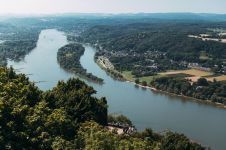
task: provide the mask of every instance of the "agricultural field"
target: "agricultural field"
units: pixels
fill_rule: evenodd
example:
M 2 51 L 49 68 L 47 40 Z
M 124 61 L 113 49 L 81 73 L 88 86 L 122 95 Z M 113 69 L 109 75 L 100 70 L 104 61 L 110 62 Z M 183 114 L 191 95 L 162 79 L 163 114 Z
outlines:
M 226 75 L 217 75 L 211 72 L 203 71 L 195 69 L 189 69 L 187 70 L 178 70 L 174 71 L 162 72 L 157 75 L 153 76 L 140 77 L 139 79 L 142 83 L 142 81 L 147 81 L 145 82 L 150 83 L 153 79 L 165 76 L 169 77 L 184 78 L 191 80 L 192 82 L 196 82 L 198 79 L 202 77 L 207 79 L 209 81 L 213 81 L 215 79 L 217 81 L 226 81 Z M 136 77 L 131 74 L 131 71 L 123 71 L 122 73 L 124 78 L 127 80 L 131 81 L 135 81 Z
M 209 81 L 214 81 L 214 79 L 217 81 L 226 81 L 226 75 L 221 75 L 219 76 L 209 77 L 205 78 Z
M 212 72 L 208 72 L 195 69 L 189 69 L 187 70 L 181 70 L 171 71 L 159 73 L 159 74 L 164 75 L 180 74 L 186 74 L 192 76 L 198 76 L 199 77 L 210 76 L 214 74 Z
M 192 81 L 192 82 L 196 82 L 198 79 L 202 77 L 207 79 L 209 81 L 213 81 L 215 79 L 217 81 L 226 81 L 226 75 L 217 75 L 211 72 L 203 71 L 195 69 L 188 69 L 190 70 L 185 70 L 171 71 L 160 73 L 161 75 L 166 76 L 183 77 L 188 79 Z
M 192 82 L 196 82 L 199 78 L 204 77 L 212 76 L 215 75 L 211 72 L 203 71 L 195 69 L 191 69 L 187 70 L 183 70 L 171 71 L 160 73 L 161 75 L 170 76 L 174 75 L 174 76 L 183 74 L 184 75 L 188 75 L 186 76 L 185 77 L 185 78 L 191 80 Z

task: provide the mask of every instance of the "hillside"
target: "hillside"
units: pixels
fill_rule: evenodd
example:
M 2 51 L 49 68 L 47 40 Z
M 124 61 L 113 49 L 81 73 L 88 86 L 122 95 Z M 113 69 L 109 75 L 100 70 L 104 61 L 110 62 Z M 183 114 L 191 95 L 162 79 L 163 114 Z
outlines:
M 135 72 L 132 74 L 136 75 L 135 71 L 140 73 L 144 72 L 148 73 L 147 70 L 151 70 L 151 72 L 155 72 L 178 69 L 184 69 L 190 63 L 198 63 L 202 66 L 213 69 L 218 72 L 220 68 L 217 70 L 216 65 L 224 65 L 226 57 L 226 44 L 218 41 L 205 40 L 190 37 L 189 35 L 198 35 L 208 33 L 210 37 L 215 37 L 220 33 L 215 32 L 214 28 L 219 28 L 226 29 L 226 23 L 221 23 L 217 24 L 209 22 L 199 22 L 199 24 L 192 22 L 187 22 L 175 23 L 171 21 L 162 23 L 160 22 L 156 23 L 142 24 L 141 23 L 125 25 L 105 26 L 96 26 L 84 31 L 81 35 L 81 41 L 90 42 L 98 48 L 100 55 L 106 55 L 119 71 L 124 71 L 129 70 Z M 204 52 L 208 59 L 202 59 Z M 217 36 L 220 39 L 225 37 Z
M 40 90 L 23 74 L 16 74 L 12 68 L 0 68 L 0 126 L 2 130 L 0 130 L 0 149 L 107 149 L 159 149 L 177 149 L 200 150 L 205 149 L 195 143 L 191 143 L 190 140 L 183 135 L 171 132 L 167 132 L 164 134 L 155 133 L 148 129 L 141 133 L 135 133 L 129 136 L 125 135 L 118 135 L 109 131 L 105 127 L 107 124 L 107 102 L 104 98 L 98 99 L 92 96 L 96 91 L 78 79 L 69 79 L 67 82 L 59 81 L 56 87 L 46 92 Z

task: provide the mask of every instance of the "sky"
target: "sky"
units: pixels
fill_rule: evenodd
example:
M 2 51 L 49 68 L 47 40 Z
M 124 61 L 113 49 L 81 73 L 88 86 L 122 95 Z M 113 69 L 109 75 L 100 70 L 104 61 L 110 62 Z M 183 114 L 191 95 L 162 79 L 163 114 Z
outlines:
M 67 13 L 142 13 L 140 12 L 147 13 L 157 13 L 162 12 L 160 13 L 171 12 L 183 12 L 206 13 L 211 13 L 226 14 L 226 0 L 0 0 L 0 14 L 44 14 Z

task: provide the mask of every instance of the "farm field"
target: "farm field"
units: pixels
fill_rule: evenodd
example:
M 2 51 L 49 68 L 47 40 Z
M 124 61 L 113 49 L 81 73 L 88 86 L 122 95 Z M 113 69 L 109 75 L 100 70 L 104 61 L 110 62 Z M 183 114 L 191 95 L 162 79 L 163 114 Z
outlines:
M 201 77 L 214 75 L 213 74 L 212 72 L 208 72 L 195 69 L 189 69 L 187 70 L 181 70 L 171 71 L 159 73 L 159 74 L 163 75 L 167 75 L 180 74 L 186 74 L 192 76 Z
M 209 81 L 213 81 L 215 79 L 217 81 L 226 81 L 226 75 L 219 75 L 221 76 L 209 77 L 206 79 Z
M 145 82 L 149 83 L 155 78 L 164 77 L 162 76 L 174 77 L 185 78 L 191 80 L 192 82 L 196 82 L 198 79 L 202 77 L 207 79 L 209 81 L 214 81 L 212 80 L 216 79 L 216 81 L 226 81 L 226 75 L 215 75 L 214 73 L 210 72 L 203 71 L 195 69 L 190 69 L 186 70 L 179 70 L 164 72 L 159 73 L 158 75 L 153 76 L 139 77 L 139 79 L 142 83 L 142 81 L 147 81 Z M 131 81 L 135 81 L 136 77 L 134 77 L 131 73 L 131 71 L 123 71 L 123 73 L 122 73 L 125 79 Z
M 192 82 L 196 82 L 198 79 L 202 77 L 207 79 L 209 81 L 214 81 L 212 80 L 216 79 L 216 81 L 226 81 L 226 75 L 215 75 L 215 74 L 211 72 L 203 71 L 195 69 L 191 69 L 187 70 L 183 70 L 171 71 L 159 73 L 161 75 L 166 76 L 170 76 L 181 77 L 185 76 L 183 77 L 192 81 Z

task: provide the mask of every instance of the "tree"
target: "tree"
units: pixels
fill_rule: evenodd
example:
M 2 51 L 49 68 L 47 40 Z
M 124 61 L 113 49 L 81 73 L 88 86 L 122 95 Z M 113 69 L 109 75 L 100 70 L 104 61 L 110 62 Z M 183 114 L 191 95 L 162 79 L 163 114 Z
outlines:
M 0 68 L 0 85 L 1 83 L 0 92 L 0 126 L 2 130 L 0 130 L 0 149 L 43 149 L 60 148 L 61 145 L 66 149 L 73 147 L 76 140 L 77 130 L 81 122 L 93 120 L 103 125 L 107 125 L 107 102 L 105 98 L 98 99 L 92 96 L 95 92 L 95 90 L 87 85 L 83 82 L 77 79 L 69 79 L 67 83 L 60 81 L 56 87 L 46 92 L 41 91 L 22 74 L 17 75 L 11 66 L 11 69 L 4 68 Z
M 142 81 L 142 86 L 147 86 L 147 82 L 146 81 Z
M 200 86 L 208 86 L 209 84 L 207 80 L 208 79 L 203 78 L 199 78 L 197 81 L 197 85 Z
M 160 149 L 163 150 L 205 150 L 205 148 L 201 147 L 199 144 L 193 143 L 190 142 L 189 139 L 182 134 L 179 134 L 171 132 L 167 132 L 165 136 L 163 137 L 162 142 Z
M 14 70 L 12 66 L 10 66 L 8 73 L 8 75 L 9 79 L 13 79 L 15 75 L 15 74 Z
M 87 85 L 82 81 L 78 79 L 74 79 L 69 79 L 66 83 L 62 81 L 59 81 L 57 85 L 52 91 L 48 91 L 45 95 L 45 99 L 50 102 L 49 105 L 50 107 L 55 108 L 64 107 L 66 111 L 73 119 L 78 121 L 79 122 L 87 121 L 89 120 L 93 120 L 103 125 L 106 125 L 107 121 L 107 102 L 105 98 L 98 99 L 94 97 L 91 95 L 97 92 L 91 87 Z
M 123 124 L 127 124 L 131 126 L 132 126 L 132 123 L 130 119 L 123 115 L 122 114 L 118 115 L 109 114 L 108 117 L 108 123 L 116 123 Z
M 135 83 L 138 84 L 140 83 L 140 81 L 138 77 L 136 80 L 135 78 Z
M 129 136 L 118 135 L 109 131 L 106 126 L 107 124 L 107 102 L 106 98 L 98 99 L 92 96 L 96 92 L 94 89 L 78 79 L 69 79 L 67 82 L 59 81 L 56 87 L 51 90 L 45 92 L 41 91 L 22 74 L 15 74 L 11 77 L 7 74 L 11 69 L 4 68 L 0 68 L 0 129 L 0 149 L 53 149 L 63 149 L 67 150 L 76 149 L 113 149 L 142 149 L 146 150 L 153 149 L 158 149 L 161 143 L 162 137 L 150 130 L 146 130 L 142 133 L 135 133 Z M 131 121 L 126 117 L 122 115 L 115 116 L 110 119 L 125 124 L 132 125 Z M 172 138 L 172 141 L 166 138 L 163 142 L 165 142 L 163 146 L 172 148 L 167 143 L 171 142 L 176 144 L 181 149 L 180 139 L 176 138 Z M 187 140 L 185 144 L 190 144 Z

